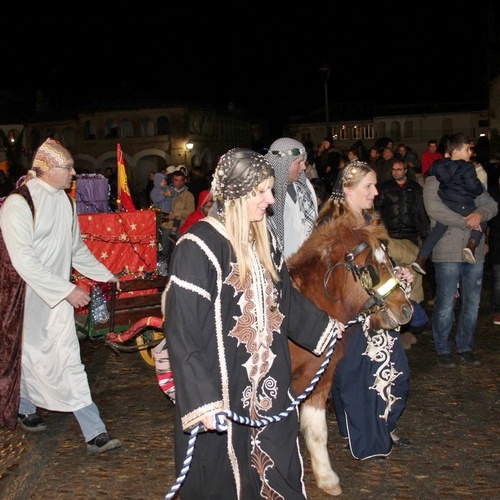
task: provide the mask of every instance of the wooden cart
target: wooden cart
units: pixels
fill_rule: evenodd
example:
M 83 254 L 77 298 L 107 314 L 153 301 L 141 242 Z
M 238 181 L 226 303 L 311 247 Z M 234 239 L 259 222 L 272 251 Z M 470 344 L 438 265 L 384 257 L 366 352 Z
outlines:
M 163 328 L 163 316 L 161 306 L 161 300 L 162 294 L 168 282 L 168 276 L 148 276 L 137 279 L 120 281 L 121 290 L 118 290 L 115 283 L 110 284 L 109 297 L 106 298 L 106 305 L 109 315 L 109 319 L 103 323 L 95 323 L 93 314 L 95 305 L 91 299 L 88 313 L 83 314 L 75 313 L 75 319 L 77 332 L 92 340 L 101 340 L 108 346 L 118 353 L 127 352 L 138 352 L 146 364 L 154 369 L 154 362 L 152 350 L 164 337 Z M 141 292 L 144 294 L 131 294 L 126 292 Z

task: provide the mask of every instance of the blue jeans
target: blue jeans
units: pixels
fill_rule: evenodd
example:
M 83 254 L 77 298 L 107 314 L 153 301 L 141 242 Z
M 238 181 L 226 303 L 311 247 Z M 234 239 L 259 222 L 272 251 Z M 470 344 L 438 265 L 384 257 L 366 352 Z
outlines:
M 455 262 L 450 263 L 434 262 L 435 272 L 436 294 L 432 322 L 432 326 L 435 348 L 438 354 L 450 354 L 452 345 L 450 333 L 454 319 L 455 299 L 458 282 L 460 286 L 460 309 L 456 326 L 455 342 L 456 346 L 456 351 L 460 353 L 472 351 L 482 287 L 483 269 L 483 262 L 474 264 Z
M 100 417 L 99 410 L 93 401 L 90 405 L 75 411 L 73 413 L 79 424 L 86 442 L 89 441 L 98 435 L 106 431 L 105 425 Z M 24 414 L 31 414 L 36 412 L 37 408 L 32 402 L 25 398 L 20 397 L 19 413 Z

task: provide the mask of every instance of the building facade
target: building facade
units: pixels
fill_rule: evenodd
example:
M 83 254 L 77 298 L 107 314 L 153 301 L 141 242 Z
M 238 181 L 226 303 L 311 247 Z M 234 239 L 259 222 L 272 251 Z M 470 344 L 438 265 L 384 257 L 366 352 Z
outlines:
M 379 138 L 388 137 L 394 140 L 395 144 L 403 143 L 409 146 L 420 154 L 427 150 L 427 143 L 429 139 L 439 140 L 442 136 L 462 132 L 476 140 L 483 135 L 489 136 L 491 132 L 490 121 L 490 111 L 486 106 L 482 107 L 476 103 L 450 103 L 437 106 L 432 104 L 396 106 L 374 107 L 372 116 L 361 116 L 356 119 L 336 119 L 335 107 L 330 115 L 335 118 L 327 127 L 324 121 L 302 122 L 296 120 L 289 125 L 290 136 L 305 144 L 309 144 L 315 151 L 326 135 L 333 135 L 336 147 L 340 149 L 347 149 L 360 140 L 368 150 Z M 337 114 L 347 117 L 349 113 L 342 107 L 342 112 Z
M 118 142 L 123 152 L 129 186 L 133 195 L 139 195 L 145 189 L 149 172 L 156 172 L 165 167 L 185 165 L 189 168 L 193 166 L 201 166 L 206 172 L 214 168 L 220 155 L 233 147 L 251 147 L 256 130 L 248 118 L 230 109 L 226 110 L 189 105 L 173 105 L 159 108 L 131 109 L 79 113 L 75 119 L 0 126 L 9 139 L 15 142 L 23 132 L 23 153 L 19 160 L 26 171 L 29 167 L 32 156 L 37 147 L 48 137 L 58 140 L 72 152 L 77 172 L 103 173 L 108 166 L 116 170 L 116 151 Z M 0 163 L 5 155 L 4 150 L 0 155 Z M 188 143 L 192 144 L 192 149 L 186 148 Z

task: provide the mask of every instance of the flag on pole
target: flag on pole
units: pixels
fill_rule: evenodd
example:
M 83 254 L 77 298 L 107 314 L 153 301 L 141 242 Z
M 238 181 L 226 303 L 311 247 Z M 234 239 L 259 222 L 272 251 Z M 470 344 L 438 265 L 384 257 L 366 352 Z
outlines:
M 117 143 L 117 182 L 118 180 L 117 198 L 118 210 L 130 211 L 134 211 L 136 210 L 133 203 L 128 184 L 126 171 L 125 166 L 123 159 L 123 153 L 121 147 L 119 143 Z

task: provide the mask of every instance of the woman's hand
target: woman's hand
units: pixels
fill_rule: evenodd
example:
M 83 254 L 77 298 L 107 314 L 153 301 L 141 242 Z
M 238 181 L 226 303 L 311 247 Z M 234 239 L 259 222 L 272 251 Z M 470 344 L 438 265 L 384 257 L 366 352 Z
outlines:
M 199 423 L 203 425 L 204 426 L 206 430 L 217 430 L 216 427 L 216 419 L 215 417 L 217 413 L 213 412 L 206 415 L 203 418 Z M 221 415 L 219 418 L 219 425 L 227 424 L 226 423 L 227 419 L 226 415 Z
M 346 328 L 344 324 L 337 320 L 335 320 L 337 329 L 337 337 L 338 339 L 342 338 L 343 332 L 344 332 Z
M 413 283 L 414 279 L 414 275 L 411 270 L 407 267 L 396 267 L 394 271 L 395 276 L 401 281 L 403 281 L 409 284 Z

